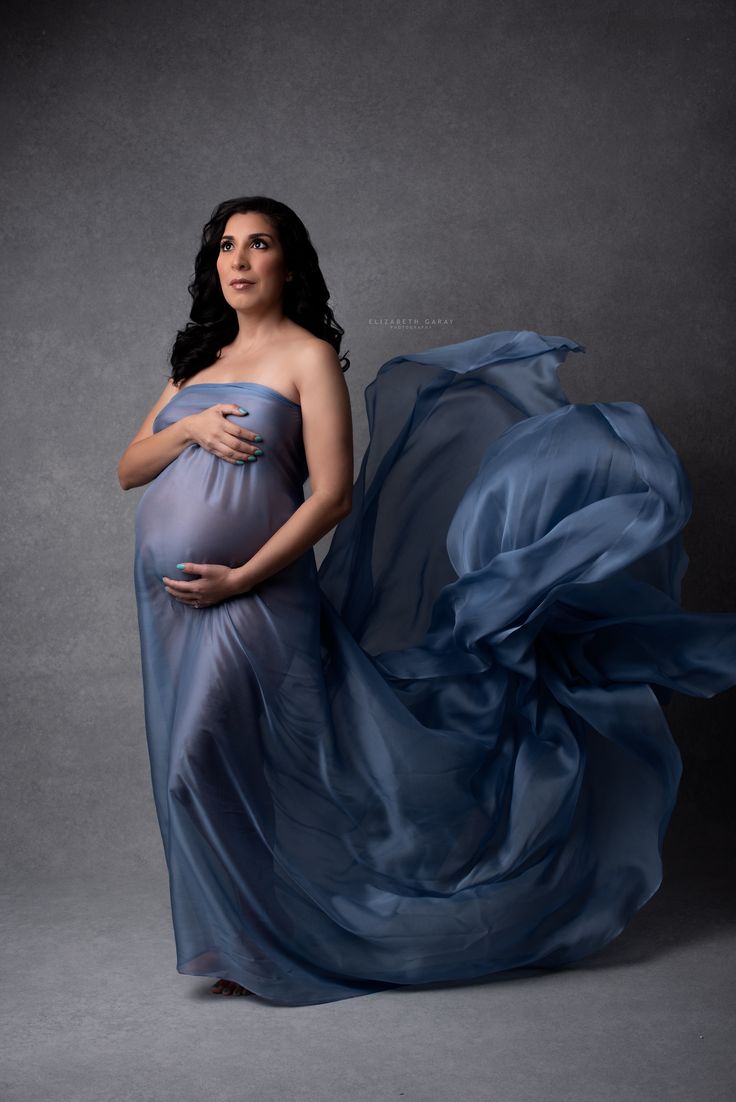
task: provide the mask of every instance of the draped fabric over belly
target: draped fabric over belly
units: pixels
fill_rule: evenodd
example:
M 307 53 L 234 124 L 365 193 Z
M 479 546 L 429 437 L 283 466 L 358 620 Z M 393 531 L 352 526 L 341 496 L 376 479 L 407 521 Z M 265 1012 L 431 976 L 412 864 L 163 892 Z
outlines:
M 681 535 L 691 511 L 691 485 L 675 451 L 643 407 L 631 402 L 569 403 L 556 374 L 576 341 L 511 330 L 387 361 L 364 392 L 371 436 L 353 491 L 353 510 L 339 525 L 319 571 L 311 549 L 246 594 L 197 610 L 166 593 L 161 577 L 193 577 L 176 569 L 178 561 L 244 564 L 303 502 L 307 467 L 300 406 L 262 383 L 188 384 L 157 414 L 153 432 L 218 402 L 236 402 L 250 411 L 229 419 L 264 435 L 259 461 L 234 466 L 192 443 L 147 486 L 137 506 L 134 576 L 138 607 L 146 725 L 153 792 L 169 876 L 177 969 L 184 974 L 227 977 L 273 1002 L 312 1005 L 406 985 L 475 978 L 516 967 L 564 965 L 604 947 L 656 891 L 662 879 L 662 842 L 676 799 L 682 763 L 662 710 L 674 691 L 707 698 L 736 684 L 736 614 L 685 612 L 679 592 L 688 561 Z

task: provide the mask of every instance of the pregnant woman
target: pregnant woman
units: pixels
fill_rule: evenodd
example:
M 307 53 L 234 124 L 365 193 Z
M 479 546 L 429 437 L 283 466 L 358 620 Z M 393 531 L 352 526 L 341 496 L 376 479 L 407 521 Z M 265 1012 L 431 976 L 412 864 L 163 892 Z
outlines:
M 681 534 L 692 509 L 689 482 L 677 454 L 642 407 L 630 402 L 570 404 L 556 375 L 568 353 L 585 351 L 576 341 L 524 331 L 499 332 L 386 362 L 365 391 L 370 439 L 354 484 L 351 414 L 340 335 L 309 233 L 294 212 L 274 199 L 252 197 L 221 203 L 205 227 L 192 285 L 191 321 L 173 344 L 172 375 L 118 464 L 122 488 L 148 485 L 137 506 L 134 575 L 139 620 L 146 727 L 155 803 L 168 870 L 178 971 L 217 978 L 213 993 L 255 995 L 292 1006 L 338 1000 L 405 985 L 474 978 L 515 967 L 563 965 L 598 950 L 615 937 L 662 883 L 662 842 L 676 798 L 682 763 L 662 710 L 674 690 L 705 698 L 736 684 L 736 615 L 686 613 L 679 600 L 687 560 Z M 318 571 L 313 544 L 337 525 L 329 551 Z

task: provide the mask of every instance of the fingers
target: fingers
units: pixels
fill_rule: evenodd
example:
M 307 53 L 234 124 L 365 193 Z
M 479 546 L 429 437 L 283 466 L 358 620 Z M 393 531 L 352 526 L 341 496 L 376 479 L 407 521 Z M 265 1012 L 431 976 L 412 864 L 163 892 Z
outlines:
M 166 592 L 184 604 L 198 608 L 204 608 L 215 602 L 208 600 L 198 583 L 208 577 L 216 579 L 218 572 L 226 568 L 219 565 L 207 563 L 182 562 L 175 565 L 182 573 L 201 575 L 195 580 L 173 579 L 165 575 L 161 579 Z
M 252 462 L 259 456 L 264 454 L 263 449 L 258 446 L 263 440 L 262 435 L 235 424 L 225 419 L 223 426 L 228 435 L 234 439 L 223 442 L 223 450 L 218 452 L 220 457 L 236 463 L 246 461 Z M 243 415 L 248 411 L 242 411 L 242 407 L 233 406 L 226 411 L 233 412 L 237 415 Z
M 209 422 L 207 432 L 200 432 L 197 436 L 197 443 L 207 451 L 219 458 L 238 465 L 243 465 L 247 462 L 254 462 L 265 453 L 258 445 L 264 440 L 261 435 L 229 420 L 231 416 L 243 417 L 248 416 L 249 411 L 233 403 L 218 403 L 203 412 L 217 415 L 213 423 Z
M 186 573 L 194 573 L 202 575 L 206 575 L 214 572 L 213 569 L 214 564 L 206 563 L 183 562 L 176 564 L 177 568 Z M 183 585 L 190 585 L 190 582 L 184 582 Z

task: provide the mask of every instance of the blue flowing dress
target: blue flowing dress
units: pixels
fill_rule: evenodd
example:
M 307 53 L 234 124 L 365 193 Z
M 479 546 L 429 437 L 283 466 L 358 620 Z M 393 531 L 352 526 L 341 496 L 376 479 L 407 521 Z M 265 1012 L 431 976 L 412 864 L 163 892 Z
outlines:
M 189 383 L 156 416 L 153 432 L 219 401 L 239 403 L 251 413 L 230 418 L 264 435 L 264 454 L 257 462 L 234 466 L 192 443 L 147 486 L 137 506 L 134 575 L 140 634 L 146 730 L 155 804 L 169 876 L 177 969 L 183 974 L 228 977 L 274 1003 L 301 1005 L 338 1000 L 405 985 L 469 979 L 524 966 L 558 967 L 593 953 L 615 937 L 662 883 L 662 842 L 676 799 L 682 763 L 662 709 L 674 691 L 707 698 L 736 684 L 736 614 L 687 612 L 679 602 L 687 558 L 680 534 L 691 512 L 691 488 L 678 455 L 644 409 L 631 401 L 571 404 L 561 390 L 557 371 L 576 341 L 509 330 L 387 361 L 365 391 L 370 438 L 353 491 L 353 510 L 338 526 L 319 570 L 312 549 L 246 594 L 198 610 L 165 593 L 162 576 L 193 577 L 175 569 L 182 560 L 242 565 L 302 503 L 307 472 L 299 405 L 263 383 Z

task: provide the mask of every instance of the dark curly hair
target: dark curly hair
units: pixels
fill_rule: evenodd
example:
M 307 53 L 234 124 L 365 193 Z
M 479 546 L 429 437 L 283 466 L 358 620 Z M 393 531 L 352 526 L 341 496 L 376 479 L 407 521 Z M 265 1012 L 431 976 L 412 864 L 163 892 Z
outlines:
M 293 277 L 283 287 L 283 309 L 285 315 L 315 335 L 331 344 L 339 354 L 344 329 L 338 324 L 328 303 L 330 294 L 319 266 L 318 256 L 305 226 L 293 210 L 280 201 L 264 196 L 252 196 L 223 201 L 216 206 L 202 232 L 202 243 L 195 261 L 194 278 L 187 288 L 193 300 L 188 324 L 178 332 L 170 356 L 173 371 L 169 377 L 176 386 L 219 358 L 220 350 L 233 341 L 238 333 L 237 312 L 225 301 L 216 267 L 221 238 L 228 220 L 235 213 L 258 212 L 268 217 L 275 229 L 284 252 L 285 265 Z M 339 358 L 344 372 L 349 368 L 350 361 L 345 353 Z

